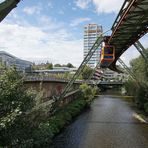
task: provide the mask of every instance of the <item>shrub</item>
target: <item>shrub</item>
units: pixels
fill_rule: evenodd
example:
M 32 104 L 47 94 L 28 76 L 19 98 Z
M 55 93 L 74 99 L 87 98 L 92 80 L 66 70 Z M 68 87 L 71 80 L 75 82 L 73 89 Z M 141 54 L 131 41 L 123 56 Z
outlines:
M 97 88 L 96 87 L 92 87 L 90 86 L 85 83 L 81 85 L 80 86 L 82 97 L 84 97 L 85 101 L 86 100 L 88 104 L 90 104 L 96 93 Z

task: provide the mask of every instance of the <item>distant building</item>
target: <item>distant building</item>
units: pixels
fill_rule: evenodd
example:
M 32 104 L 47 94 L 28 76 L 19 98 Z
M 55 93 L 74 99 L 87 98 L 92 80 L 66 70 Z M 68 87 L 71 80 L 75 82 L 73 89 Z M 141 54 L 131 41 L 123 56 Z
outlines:
M 31 62 L 24 60 L 18 58 L 4 51 L 0 51 L 0 63 L 5 66 L 8 67 L 14 66 L 20 71 L 22 71 L 31 70 L 32 62 Z
M 53 69 L 48 70 L 50 69 L 40 70 L 34 70 L 31 72 L 36 73 L 40 73 L 49 74 L 47 73 L 56 74 L 60 74 L 67 73 L 74 74 L 77 70 L 77 68 L 61 67 L 53 67 Z
M 128 75 L 125 73 L 118 73 L 109 69 L 105 69 L 103 75 L 104 80 L 111 81 L 123 81 L 123 82 L 127 80 L 128 79 Z
M 100 26 L 96 24 L 89 24 L 85 26 L 84 29 L 84 59 L 88 53 L 95 42 L 97 38 L 103 31 L 102 26 Z M 100 59 L 100 52 L 101 48 L 99 47 L 93 55 L 89 62 L 88 61 L 88 66 L 91 66 L 89 67 L 94 68 Z

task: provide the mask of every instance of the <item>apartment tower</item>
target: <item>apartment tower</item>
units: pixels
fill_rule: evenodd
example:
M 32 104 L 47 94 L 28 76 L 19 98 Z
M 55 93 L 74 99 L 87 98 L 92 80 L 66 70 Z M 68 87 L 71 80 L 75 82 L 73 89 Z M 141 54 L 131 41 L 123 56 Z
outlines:
M 97 38 L 103 31 L 102 26 L 100 26 L 96 24 L 89 24 L 85 26 L 84 29 L 84 59 L 85 57 L 88 53 L 91 48 L 95 42 Z M 91 67 L 92 68 L 94 68 L 98 62 L 100 58 L 100 52 L 101 48 L 99 47 L 95 52 L 89 61 L 87 65 Z

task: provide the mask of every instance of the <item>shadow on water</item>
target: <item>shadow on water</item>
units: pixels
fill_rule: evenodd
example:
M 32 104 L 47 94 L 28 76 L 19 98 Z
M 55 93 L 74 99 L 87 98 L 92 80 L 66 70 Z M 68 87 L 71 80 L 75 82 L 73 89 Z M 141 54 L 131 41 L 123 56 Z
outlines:
M 115 88 L 111 89 L 102 89 L 100 93 L 100 95 L 122 95 L 120 88 Z
M 83 138 L 85 134 L 85 131 L 87 131 L 88 122 L 84 122 L 88 119 L 89 111 L 90 113 L 90 108 L 86 108 L 81 114 L 82 115 L 80 115 L 74 119 L 72 123 L 65 128 L 60 134 L 53 139 L 53 143 L 51 147 L 52 148 L 78 148 L 80 144 L 81 141 L 83 141 Z

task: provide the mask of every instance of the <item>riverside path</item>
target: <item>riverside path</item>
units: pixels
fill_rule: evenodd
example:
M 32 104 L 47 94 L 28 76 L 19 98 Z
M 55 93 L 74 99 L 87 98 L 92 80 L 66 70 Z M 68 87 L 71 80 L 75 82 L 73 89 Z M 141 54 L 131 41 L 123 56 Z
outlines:
M 56 148 L 148 148 L 148 124 L 138 119 L 135 111 L 130 102 L 125 101 L 120 98 L 121 97 L 116 97 L 112 95 L 103 95 L 95 99 L 91 106 L 92 107 L 83 113 L 70 125 L 59 135 L 54 139 L 53 143 L 53 147 Z

